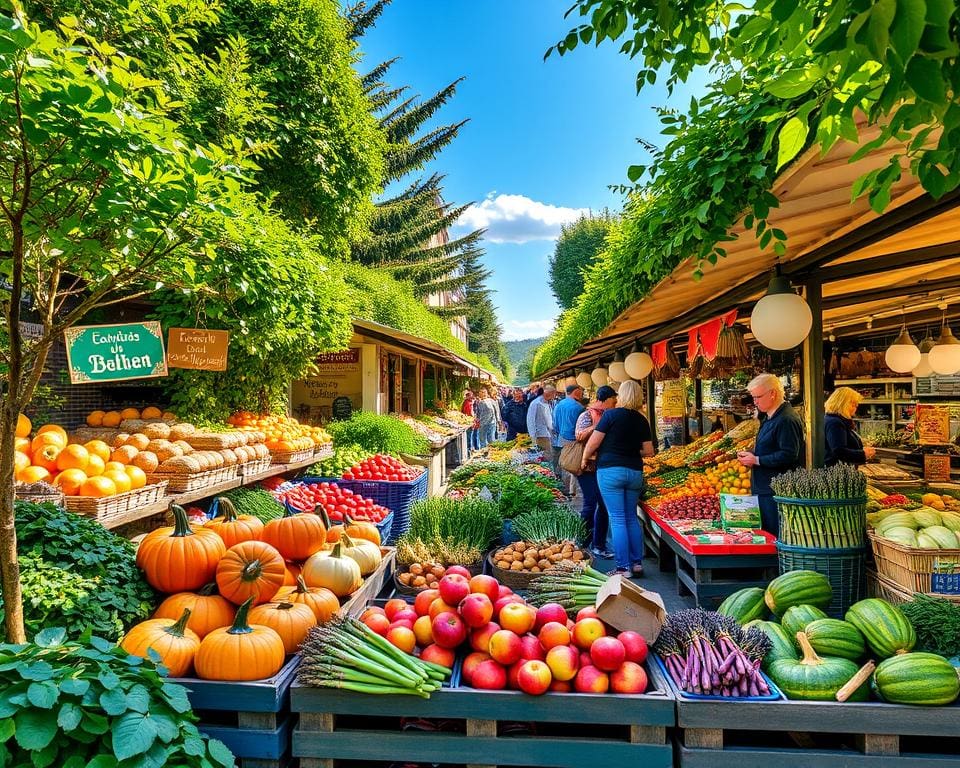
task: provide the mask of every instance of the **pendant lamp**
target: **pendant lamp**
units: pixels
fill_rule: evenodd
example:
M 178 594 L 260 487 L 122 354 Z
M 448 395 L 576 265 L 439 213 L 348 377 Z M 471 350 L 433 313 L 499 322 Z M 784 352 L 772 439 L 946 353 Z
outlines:
M 933 338 L 928 335 L 921 341 L 919 346 L 920 356 L 920 361 L 911 372 L 914 377 L 921 378 L 928 377 L 933 374 L 933 370 L 929 362 L 929 353 L 935 342 Z
M 941 310 L 942 316 L 941 334 L 930 351 L 928 361 L 933 372 L 942 375 L 951 375 L 960 371 L 960 342 L 955 338 L 946 322 L 945 314 L 948 304 L 940 303 L 937 308 Z
M 798 295 L 787 277 L 782 276 L 778 262 L 774 276 L 769 282 L 766 295 L 759 300 L 753 309 L 750 322 L 752 332 L 758 342 L 768 349 L 781 350 L 792 349 L 801 343 L 808 335 L 812 326 L 812 313 L 805 299 Z
M 589 388 L 592 383 L 592 378 L 590 374 L 585 371 L 581 371 L 576 375 L 575 380 L 577 384 L 584 388 Z
M 654 367 L 653 358 L 647 353 L 639 350 L 639 346 L 635 346 L 634 351 L 629 354 L 624 362 L 625 371 L 630 378 L 636 380 L 641 380 L 650 374 Z
M 622 382 L 629 378 L 624 364 L 622 361 L 622 357 L 618 351 L 615 355 L 614 360 L 610 365 L 608 369 L 608 375 L 610 380 L 616 382 Z
M 909 334 L 904 319 L 901 332 L 891 346 L 885 352 L 885 362 L 892 371 L 899 373 L 906 373 L 911 371 L 919 364 L 921 357 L 921 352 Z
M 609 378 L 607 369 L 603 367 L 598 362 L 598 366 L 590 373 L 590 377 L 593 383 L 598 387 L 607 384 Z

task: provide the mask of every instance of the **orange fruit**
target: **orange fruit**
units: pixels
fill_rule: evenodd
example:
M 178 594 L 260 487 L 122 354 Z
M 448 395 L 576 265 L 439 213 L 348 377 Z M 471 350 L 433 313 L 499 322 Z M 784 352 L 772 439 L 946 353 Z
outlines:
M 64 448 L 67 444 L 67 440 L 63 438 L 58 433 L 52 432 L 46 432 L 37 435 L 31 442 L 31 451 L 36 452 L 47 445 L 54 445 L 58 448 Z
M 88 476 L 97 476 L 103 474 L 105 470 L 105 463 L 99 455 L 91 453 L 85 471 Z
M 46 468 L 38 466 L 28 466 L 16 474 L 16 479 L 21 482 L 25 483 L 44 482 L 51 482 L 51 474 Z
M 128 438 L 125 444 L 135 447 L 138 451 L 142 451 L 146 449 L 150 442 L 150 438 L 146 435 L 141 433 L 135 433 Z
M 158 419 L 162 418 L 163 413 L 158 407 L 150 406 L 142 410 L 141 418 L 146 419 Z
M 102 476 L 98 476 L 87 479 L 80 488 L 79 496 L 98 497 L 104 497 L 116 495 L 117 491 L 116 485 L 109 478 Z
M 109 411 L 104 414 L 101 422 L 103 427 L 118 427 L 122 419 L 121 414 L 116 411 Z
M 105 417 L 105 412 L 101 410 L 95 410 L 88 415 L 86 419 L 87 425 L 91 427 L 98 427 L 102 426 L 104 415 Z
M 81 488 L 88 479 L 86 474 L 81 469 L 66 469 L 58 474 L 54 480 L 54 484 L 62 489 L 63 493 L 68 496 L 75 496 L 80 495 Z
M 144 487 L 147 483 L 147 477 L 145 471 L 136 466 L 131 465 L 125 467 L 124 470 L 130 480 L 132 489 L 138 489 Z
M 109 461 L 105 463 L 104 472 L 114 470 L 125 471 L 126 465 L 121 462 L 115 461 Z
M 111 461 L 119 462 L 125 465 L 129 464 L 138 453 L 138 449 L 130 445 L 125 445 L 115 449 L 111 455 Z
M 32 428 L 32 424 L 29 418 L 28 418 L 22 414 L 18 414 L 18 419 L 15 433 L 16 437 L 28 437 Z
M 32 453 L 32 462 L 34 466 L 42 467 L 49 472 L 53 473 L 57 471 L 56 465 L 58 456 L 61 451 L 61 447 L 58 444 L 48 443 L 41 446 Z
M 109 461 L 111 453 L 111 448 L 103 440 L 91 440 L 84 444 L 84 446 L 91 455 L 96 455 L 104 462 Z
M 15 475 L 31 465 L 32 461 L 30 456 L 18 450 L 15 453 Z
M 60 435 L 65 446 L 68 442 L 68 434 L 64 428 L 55 424 L 47 424 L 40 427 L 37 431 L 37 435 L 44 434 L 50 432 Z
M 113 482 L 116 489 L 116 493 L 123 493 L 130 490 L 132 486 L 131 478 L 123 471 L 112 470 L 112 471 L 103 473 L 102 477 L 106 478 Z
M 27 453 L 31 453 L 31 440 L 26 437 L 15 437 L 15 450 Z
M 129 407 L 122 410 L 120 414 L 122 420 L 132 419 L 140 419 L 141 417 L 140 411 L 137 408 Z
M 83 445 L 68 445 L 57 455 L 57 468 L 62 471 L 69 469 L 76 469 L 85 470 L 89 462 L 89 452 Z

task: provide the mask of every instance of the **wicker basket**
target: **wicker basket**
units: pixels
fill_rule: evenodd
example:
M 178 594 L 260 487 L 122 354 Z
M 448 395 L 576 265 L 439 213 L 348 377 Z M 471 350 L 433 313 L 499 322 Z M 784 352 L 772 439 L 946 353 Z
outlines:
M 59 507 L 63 507 L 65 497 L 61 489 L 54 486 L 50 486 L 50 493 L 28 493 L 15 488 L 15 499 L 18 501 L 30 502 L 35 504 L 52 503 Z
M 903 589 L 912 593 L 917 592 L 945 597 L 954 596 L 960 597 L 960 549 L 924 549 L 905 546 L 879 536 L 873 531 L 867 531 L 879 575 Z
M 493 551 L 487 555 L 487 571 L 502 584 L 514 590 L 525 590 L 529 588 L 530 582 L 539 576 L 543 575 L 543 572 L 514 571 L 501 569 L 493 562 Z M 584 552 L 585 558 L 579 562 L 587 567 L 593 564 L 593 558 L 589 553 Z
M 393 573 L 393 581 L 397 593 L 410 596 L 414 596 L 429 588 L 425 586 L 421 587 L 412 587 L 404 585 L 397 577 L 406 572 L 408 567 L 401 567 Z M 485 561 L 482 560 L 470 566 L 463 566 L 473 575 L 480 575 L 483 571 Z
M 314 457 L 314 448 L 295 451 L 272 451 L 273 461 L 278 464 L 292 464 L 310 460 Z
M 120 435 L 120 430 L 115 428 L 99 427 L 78 427 L 72 434 L 78 443 L 82 444 L 94 440 L 100 440 L 112 446 L 114 440 L 119 433 Z
M 268 470 L 272 465 L 273 461 L 272 457 L 268 455 L 267 457 L 249 462 L 239 465 L 240 475 L 246 483 L 250 477 L 257 475 Z
M 163 499 L 166 493 L 168 485 L 166 481 L 162 480 L 131 491 L 107 497 L 91 497 L 69 496 L 64 499 L 65 508 L 72 512 L 93 518 L 105 526 L 114 520 L 132 511 L 155 504 Z
M 238 467 L 233 465 L 195 473 L 183 474 L 176 474 L 156 473 L 147 478 L 152 482 L 167 481 L 169 491 L 176 493 L 183 493 L 217 485 L 237 477 Z
M 314 452 L 314 458 L 318 461 L 332 456 L 334 452 L 333 444 L 331 441 L 316 448 Z

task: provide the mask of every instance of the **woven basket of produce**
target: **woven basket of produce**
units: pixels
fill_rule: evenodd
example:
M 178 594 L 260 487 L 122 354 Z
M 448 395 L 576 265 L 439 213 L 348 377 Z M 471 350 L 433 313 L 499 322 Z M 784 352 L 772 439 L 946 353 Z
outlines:
M 101 440 L 112 446 L 114 440 L 121 431 L 115 428 L 97 427 L 79 427 L 71 434 L 72 442 L 83 444 L 93 440 Z
M 204 488 L 210 487 L 224 483 L 237 477 L 237 465 L 220 467 L 215 469 L 191 473 L 167 473 L 159 471 L 148 477 L 149 482 L 168 481 L 169 492 L 182 493 Z
M 245 482 L 251 477 L 269 470 L 272 465 L 273 461 L 272 457 L 268 454 L 265 458 L 250 461 L 240 464 L 240 473 Z
M 488 564 L 490 572 L 499 582 L 515 590 L 526 590 L 533 579 L 554 565 L 565 561 L 575 563 L 592 564 L 592 556 L 571 541 L 537 544 L 519 541 L 496 550 L 488 556 Z
M 107 497 L 94 497 L 72 496 L 64 497 L 64 507 L 71 512 L 93 518 L 103 525 L 107 526 L 117 518 L 137 509 L 149 506 L 158 502 L 165 496 L 167 489 L 167 482 L 162 480 L 152 482 L 144 487 Z
M 310 448 L 293 451 L 272 451 L 274 462 L 278 464 L 292 464 L 314 459 L 314 449 Z
M 15 488 L 15 500 L 29 502 L 38 504 L 45 503 L 52 503 L 63 508 L 64 500 L 64 495 L 61 489 L 44 482 L 36 482 L 34 483 L 16 483 Z
M 334 450 L 333 443 L 329 442 L 316 447 L 314 453 L 314 459 L 321 460 L 333 456 Z
M 440 579 L 445 575 L 447 568 L 437 563 L 412 563 L 398 569 L 393 575 L 394 584 L 397 592 L 406 595 L 415 595 L 426 589 L 437 588 Z M 479 575 L 483 570 L 483 560 L 470 565 L 462 566 L 468 570 L 471 575 Z

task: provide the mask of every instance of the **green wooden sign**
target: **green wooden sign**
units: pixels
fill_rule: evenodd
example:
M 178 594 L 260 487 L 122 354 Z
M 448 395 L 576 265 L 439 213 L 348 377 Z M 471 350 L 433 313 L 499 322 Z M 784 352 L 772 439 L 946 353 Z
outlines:
M 113 325 L 77 326 L 69 328 L 64 332 L 71 383 L 77 384 L 159 377 L 168 375 L 161 328 L 159 322 L 145 322 Z

